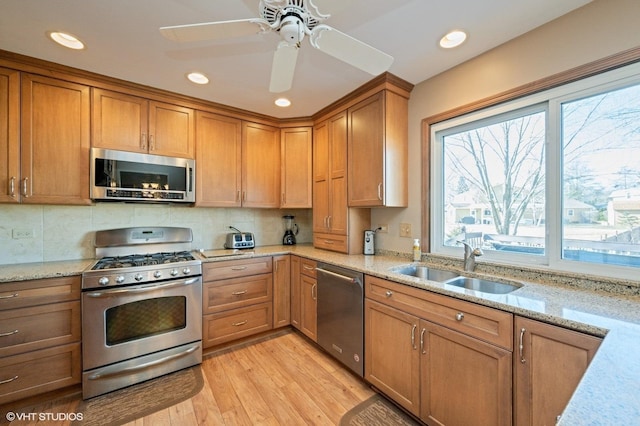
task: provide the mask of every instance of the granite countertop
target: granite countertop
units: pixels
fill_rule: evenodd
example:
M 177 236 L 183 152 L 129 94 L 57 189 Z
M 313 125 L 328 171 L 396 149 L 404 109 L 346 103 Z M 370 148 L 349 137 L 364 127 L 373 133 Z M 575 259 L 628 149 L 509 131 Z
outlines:
M 567 286 L 537 281 L 518 280 L 524 286 L 511 293 L 503 295 L 481 293 L 397 273 L 392 269 L 413 263 L 403 256 L 381 256 L 347 255 L 316 249 L 307 245 L 269 246 L 235 252 L 216 250 L 196 252 L 203 262 L 211 262 L 265 256 L 292 254 L 353 269 L 371 275 L 430 291 L 500 309 L 504 311 L 598 336 L 605 337 L 558 424 L 565 425 L 630 424 L 640 419 L 640 296 L 581 289 L 579 285 Z M 78 275 L 93 263 L 93 259 L 73 261 L 35 263 L 0 266 L 0 283 L 5 282 Z M 514 280 L 491 276 L 493 280 L 509 282 Z M 203 255 L 216 256 L 208 258 Z

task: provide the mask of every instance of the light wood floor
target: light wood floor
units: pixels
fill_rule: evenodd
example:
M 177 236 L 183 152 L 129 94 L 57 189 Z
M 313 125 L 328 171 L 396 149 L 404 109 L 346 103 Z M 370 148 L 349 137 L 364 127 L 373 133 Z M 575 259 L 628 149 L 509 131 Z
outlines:
M 375 394 L 362 380 L 352 374 L 306 339 L 292 331 L 284 331 L 265 338 L 219 351 L 205 358 L 202 364 L 204 387 L 200 393 L 188 400 L 130 423 L 128 426 L 187 425 L 337 425 L 342 415 L 354 406 Z M 31 408 L 30 412 L 72 413 L 80 400 L 78 397 L 62 399 Z M 54 423 L 63 426 L 64 422 Z

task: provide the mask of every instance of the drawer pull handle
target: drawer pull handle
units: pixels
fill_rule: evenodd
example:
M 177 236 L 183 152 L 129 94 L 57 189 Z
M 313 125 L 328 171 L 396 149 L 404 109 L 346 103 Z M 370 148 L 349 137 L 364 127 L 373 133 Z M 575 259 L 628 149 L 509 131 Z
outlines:
M 460 312 L 458 313 L 457 313 L 455 318 L 456 318 L 457 321 L 462 321 L 464 318 L 464 314 Z
M 0 299 L 7 299 L 14 298 L 18 297 L 18 293 L 14 293 L 10 295 L 0 296 Z
M 4 337 L 13 335 L 18 333 L 20 331 L 17 329 L 9 332 L 1 333 L 0 332 L 0 337 Z
M 245 266 L 238 266 L 230 268 L 235 271 L 241 271 L 247 269 L 247 267 Z
M 237 327 L 247 324 L 248 320 L 243 320 L 245 321 L 235 322 L 237 323 L 232 323 L 232 325 Z
M 247 290 L 244 290 L 240 291 L 232 292 L 232 295 L 237 296 L 239 296 L 247 293 Z
M 306 270 L 310 271 L 314 271 L 315 269 L 316 268 L 306 265 L 305 265 L 302 267 Z
M 394 294 L 393 293 L 391 290 L 387 290 L 385 294 L 387 298 L 388 297 L 390 297 Z
M 18 379 L 18 377 L 17 375 L 12 378 L 0 381 L 0 385 L 3 384 L 9 383 L 14 381 Z

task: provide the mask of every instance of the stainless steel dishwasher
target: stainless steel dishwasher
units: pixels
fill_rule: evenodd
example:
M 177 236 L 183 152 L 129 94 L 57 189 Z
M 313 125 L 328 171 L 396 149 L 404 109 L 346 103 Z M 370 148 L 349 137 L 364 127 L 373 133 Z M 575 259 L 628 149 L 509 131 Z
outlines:
M 363 357 L 364 339 L 363 327 L 364 323 L 363 314 L 364 295 L 363 290 L 363 274 L 347 269 L 323 263 L 317 263 L 317 343 L 324 349 L 355 373 L 362 377 L 364 376 L 364 361 Z

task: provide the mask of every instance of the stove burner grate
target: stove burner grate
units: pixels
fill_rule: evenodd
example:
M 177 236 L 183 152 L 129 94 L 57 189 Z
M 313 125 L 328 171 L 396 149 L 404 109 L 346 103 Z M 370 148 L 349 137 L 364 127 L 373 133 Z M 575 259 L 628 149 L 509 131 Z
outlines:
M 131 267 L 154 265 L 166 264 L 196 260 L 191 253 L 187 251 L 182 251 L 180 252 L 165 252 L 150 254 L 136 254 L 124 256 L 104 257 L 100 259 L 91 270 L 117 269 Z

